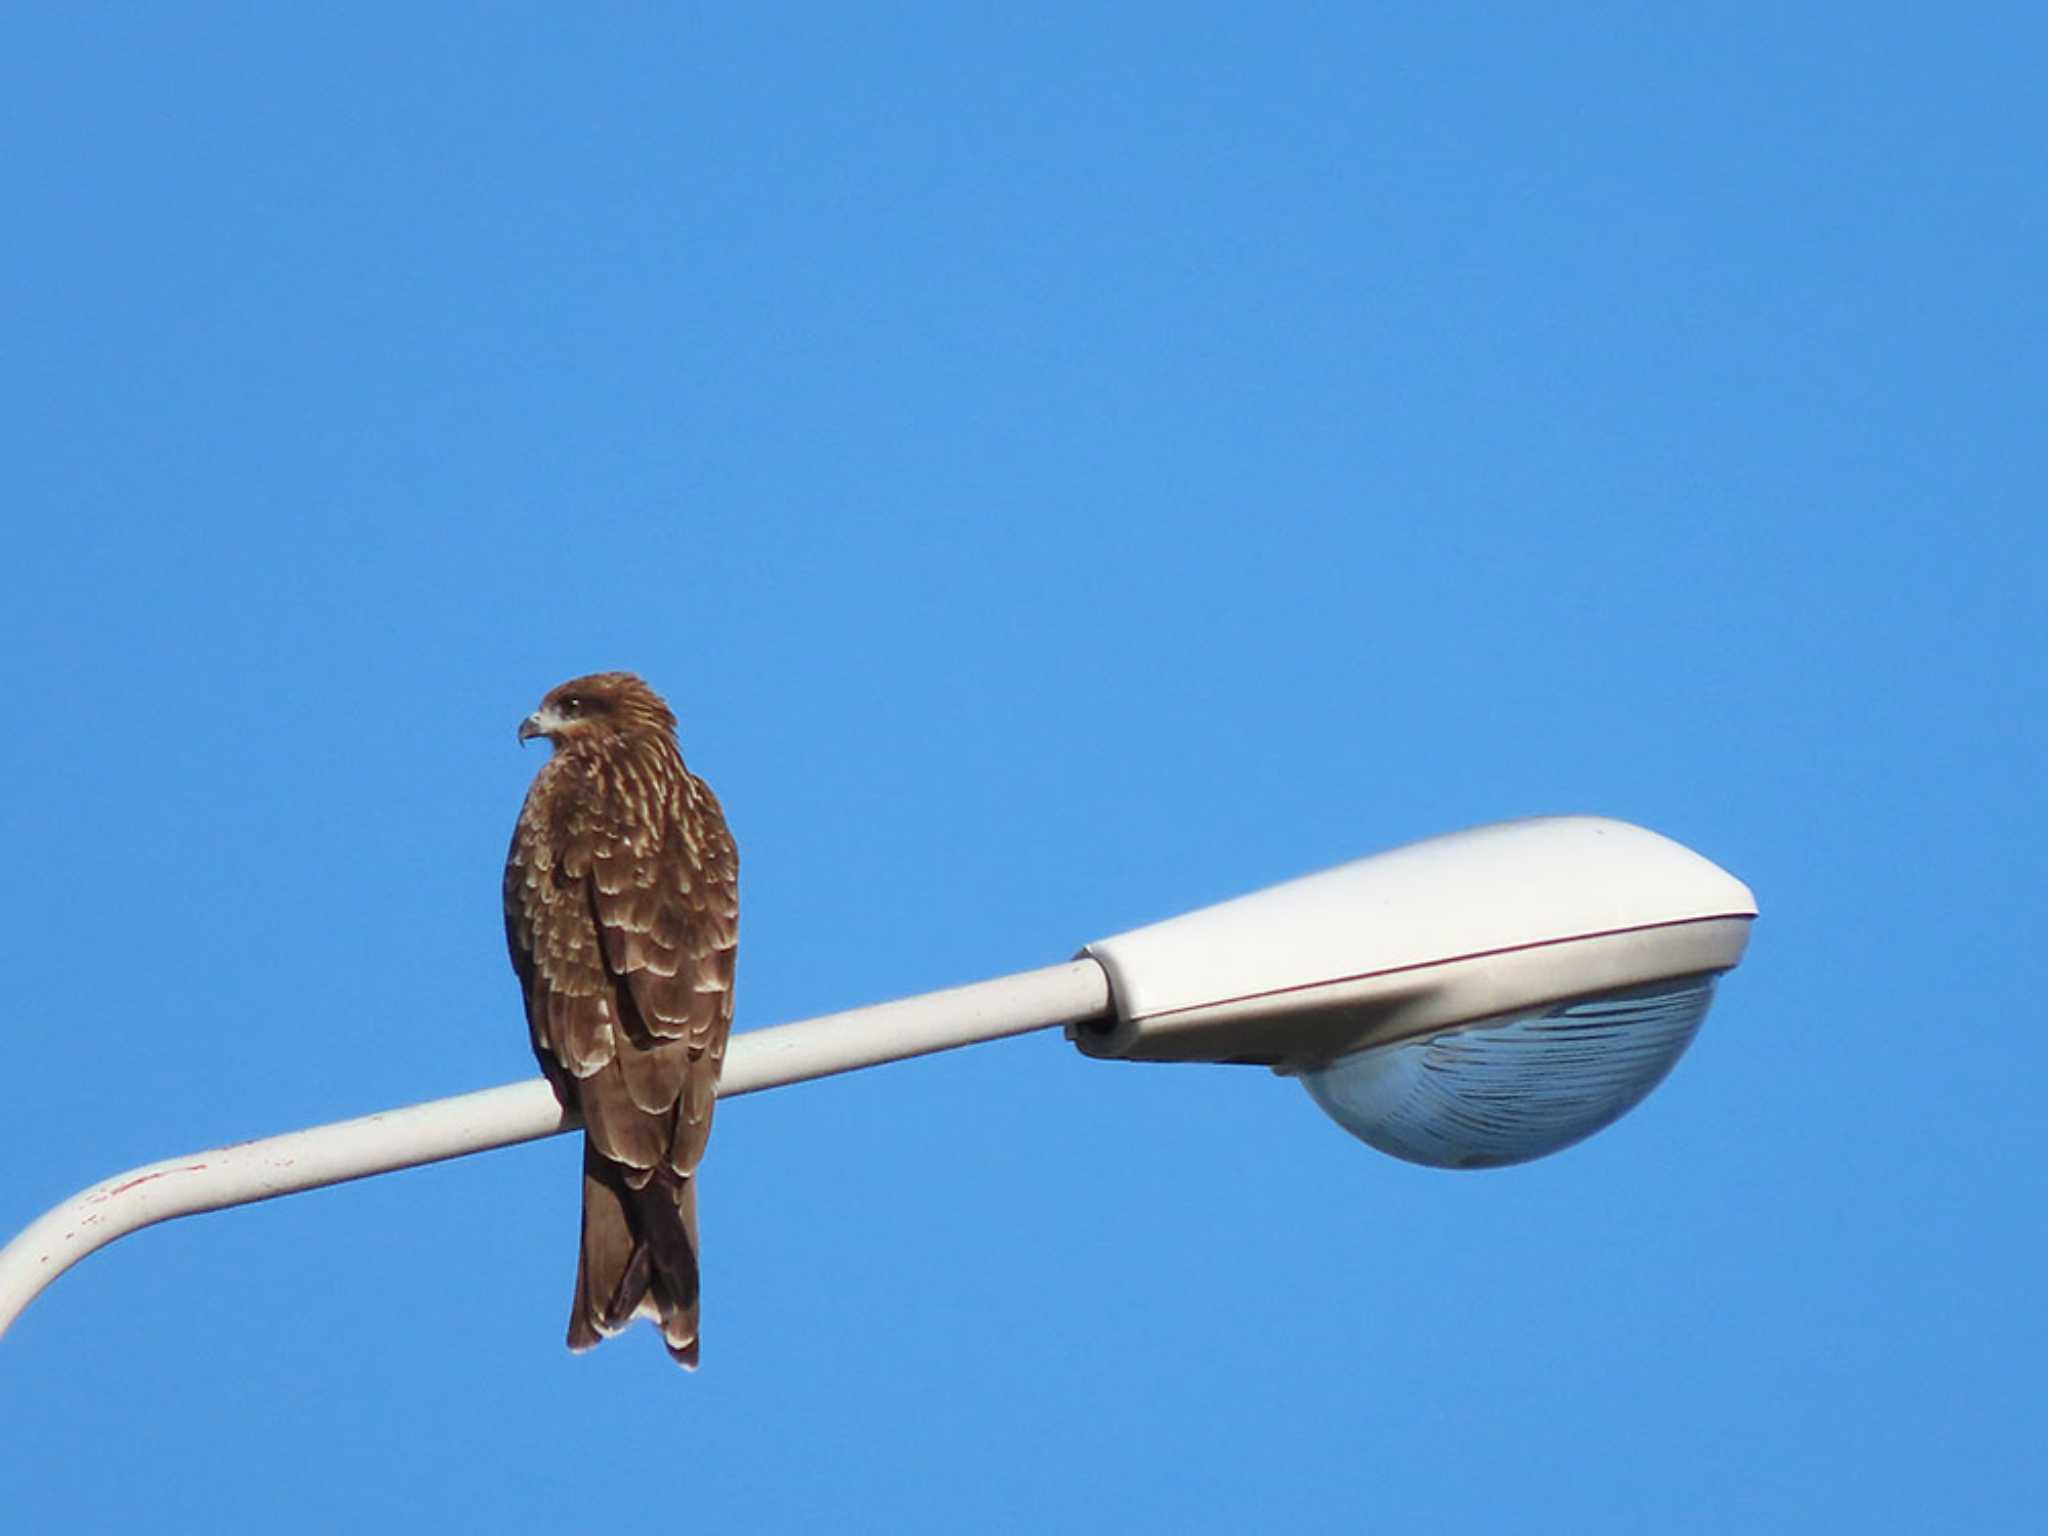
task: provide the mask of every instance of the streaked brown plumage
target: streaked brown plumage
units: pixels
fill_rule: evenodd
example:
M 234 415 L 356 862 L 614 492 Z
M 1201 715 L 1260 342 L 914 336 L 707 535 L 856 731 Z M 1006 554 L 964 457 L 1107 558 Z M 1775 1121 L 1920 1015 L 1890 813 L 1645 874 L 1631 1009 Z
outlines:
M 521 741 L 542 735 L 556 750 L 535 777 L 513 835 L 503 886 L 508 944 L 520 980 L 536 1056 L 565 1105 L 579 1112 L 586 1128 L 580 1258 L 567 1344 L 582 1351 L 643 1315 L 657 1320 L 673 1358 L 694 1369 L 699 1349 L 699 1255 L 693 1176 L 705 1149 L 732 1016 L 737 914 L 737 852 L 715 796 L 685 767 L 674 736 L 675 719 L 659 696 L 631 673 L 607 672 L 574 679 L 551 690 L 518 730 Z

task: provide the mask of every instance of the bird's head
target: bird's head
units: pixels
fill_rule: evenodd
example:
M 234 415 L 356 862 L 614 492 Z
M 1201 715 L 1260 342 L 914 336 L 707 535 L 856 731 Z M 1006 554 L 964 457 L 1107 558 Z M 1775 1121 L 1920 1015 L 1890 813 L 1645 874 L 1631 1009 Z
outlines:
M 548 691 L 537 710 L 524 719 L 517 732 L 521 743 L 540 736 L 559 748 L 583 741 L 643 731 L 672 734 L 677 721 L 662 699 L 636 675 L 618 671 L 593 674 L 569 680 Z

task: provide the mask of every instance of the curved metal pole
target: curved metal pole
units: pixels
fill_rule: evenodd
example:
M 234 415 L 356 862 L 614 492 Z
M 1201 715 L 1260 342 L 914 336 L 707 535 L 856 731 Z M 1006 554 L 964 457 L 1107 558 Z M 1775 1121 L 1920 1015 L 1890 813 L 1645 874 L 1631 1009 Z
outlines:
M 98 1247 L 157 1222 L 543 1138 L 574 1127 L 579 1122 L 562 1111 L 545 1079 L 536 1079 L 178 1157 L 129 1170 L 77 1194 L 32 1223 L 0 1252 L 0 1333 L 61 1273 Z M 740 1034 L 731 1039 L 719 1093 L 724 1098 L 1106 1015 L 1111 1007 L 1107 977 L 1098 963 L 1085 959 L 999 979 Z

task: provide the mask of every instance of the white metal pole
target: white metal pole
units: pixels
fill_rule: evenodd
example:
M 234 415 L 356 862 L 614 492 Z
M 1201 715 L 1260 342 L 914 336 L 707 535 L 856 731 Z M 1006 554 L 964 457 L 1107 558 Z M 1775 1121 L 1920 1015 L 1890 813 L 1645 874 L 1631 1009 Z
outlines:
M 161 1221 L 534 1140 L 573 1128 L 544 1079 L 536 1079 L 156 1162 L 107 1179 L 50 1210 L 0 1250 L 0 1334 L 64 1269 L 121 1236 Z M 719 1096 L 729 1097 L 1105 1015 L 1111 1007 L 1107 976 L 1096 962 L 1085 959 L 971 985 L 739 1034 L 730 1043 Z

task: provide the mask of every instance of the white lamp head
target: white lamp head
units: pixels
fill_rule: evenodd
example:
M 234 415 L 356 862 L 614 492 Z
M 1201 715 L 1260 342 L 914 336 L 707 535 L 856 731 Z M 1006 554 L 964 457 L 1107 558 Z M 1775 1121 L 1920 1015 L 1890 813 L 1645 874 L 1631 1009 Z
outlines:
M 1492 825 L 1413 844 L 1086 946 L 1110 978 L 1115 1018 L 1068 1032 L 1085 1054 L 1134 1060 L 1256 1063 L 1301 1076 L 1315 1101 L 1354 1134 L 1397 1156 L 1445 1167 L 1495 1166 L 1546 1154 L 1592 1133 L 1632 1107 L 1658 1082 L 1690 1041 L 1712 997 L 1714 977 L 1739 962 L 1757 909 L 1748 888 L 1702 857 L 1648 830 L 1600 817 L 1552 817 Z

